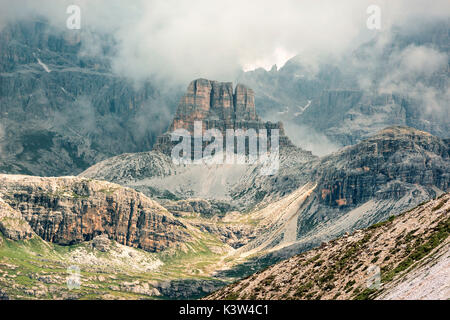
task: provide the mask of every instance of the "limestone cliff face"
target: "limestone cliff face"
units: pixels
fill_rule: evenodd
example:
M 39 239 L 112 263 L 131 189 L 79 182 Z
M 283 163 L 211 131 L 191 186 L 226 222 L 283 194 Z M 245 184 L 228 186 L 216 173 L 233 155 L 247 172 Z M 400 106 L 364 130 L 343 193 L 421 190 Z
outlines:
M 224 83 L 220 82 L 203 79 L 198 79 L 191 82 L 186 93 L 179 103 L 177 112 L 171 125 L 168 131 L 172 131 L 182 128 L 192 132 L 194 128 L 194 121 L 206 121 L 214 127 L 219 126 L 219 129 L 234 128 L 236 121 L 261 121 L 256 114 L 254 94 L 252 90 L 242 85 L 238 84 L 233 94 L 233 86 L 231 82 Z
M 321 203 L 334 207 L 349 206 L 360 204 L 374 197 L 381 199 L 394 198 L 398 199 L 406 193 L 408 185 L 420 185 L 432 190 L 448 191 L 450 184 L 450 175 L 448 171 L 450 164 L 450 145 L 443 140 L 428 133 L 407 127 L 391 127 L 383 130 L 376 135 L 354 146 L 348 147 L 330 156 L 323 158 L 316 168 L 318 186 L 317 190 Z
M 29 225 L 23 218 L 21 214 L 17 211 L 13 209 L 0 197 L 0 232 L 4 234 L 8 238 L 14 240 L 24 240 L 28 239 L 32 237 L 34 233 Z
M 153 149 L 170 155 L 171 148 L 170 133 L 177 129 L 185 129 L 192 133 L 194 132 L 194 121 L 202 121 L 203 126 L 203 130 L 214 129 L 218 129 L 224 134 L 227 129 L 254 129 L 258 131 L 261 129 L 267 129 L 270 137 L 270 130 L 275 129 L 280 129 L 280 145 L 285 146 L 293 146 L 291 142 L 285 134 L 282 122 L 275 123 L 267 122 L 263 122 L 256 112 L 255 101 L 255 96 L 253 90 L 239 83 L 233 93 L 233 84 L 230 82 L 220 82 L 204 79 L 198 79 L 191 82 L 187 89 L 186 93 L 181 99 L 175 116 L 166 134 L 158 137 Z
M 0 175 L 0 194 L 4 201 L 0 209 L 0 218 L 6 215 L 6 211 L 16 211 L 14 218 L 18 219 L 23 218 L 22 223 L 28 223 L 31 229 L 24 229 L 23 236 L 19 234 L 16 238 L 26 238 L 32 230 L 44 240 L 65 245 L 92 240 L 96 235 L 105 234 L 111 239 L 125 245 L 153 252 L 157 252 L 170 247 L 174 247 L 190 238 L 185 225 L 175 219 L 168 211 L 158 204 L 145 196 L 133 190 L 111 183 L 82 178 L 69 177 L 51 178 L 11 175 Z M 5 233 L 4 225 L 0 230 Z
M 127 79 L 113 73 L 108 56 L 115 46 L 113 39 L 109 36 L 96 34 L 96 45 L 103 54 L 99 55 L 91 55 L 82 53 L 92 34 L 81 30 L 80 33 L 59 30 L 41 19 L 33 19 L 6 26 L 0 30 L 0 142 L 0 173 L 8 173 L 47 176 L 76 175 L 88 167 L 109 157 L 129 152 L 142 152 L 150 149 L 160 134 L 166 130 L 170 120 L 161 114 L 161 104 L 169 106 L 169 112 L 173 112 L 179 92 L 173 88 L 166 94 L 159 90 L 158 82 L 147 81 L 137 88 Z

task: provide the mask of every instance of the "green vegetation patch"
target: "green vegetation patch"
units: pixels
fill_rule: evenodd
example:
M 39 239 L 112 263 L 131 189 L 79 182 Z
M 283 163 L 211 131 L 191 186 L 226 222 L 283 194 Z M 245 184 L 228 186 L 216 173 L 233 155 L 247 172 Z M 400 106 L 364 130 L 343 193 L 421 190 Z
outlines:
M 296 290 L 294 294 L 294 296 L 301 298 L 302 297 L 311 289 L 314 285 L 312 281 L 310 281 L 305 284 L 299 286 Z
M 370 299 L 371 295 L 378 291 L 375 289 L 371 289 L 367 288 L 357 294 L 354 298 L 356 300 L 366 300 Z
M 430 252 L 440 244 L 449 236 L 450 230 L 450 217 L 446 221 L 441 221 L 435 229 L 431 236 L 422 244 L 413 249 L 407 257 L 397 265 L 394 269 L 383 274 L 382 281 L 385 282 L 391 281 L 397 274 L 405 270 L 411 266 L 415 262 L 420 260 L 426 256 Z

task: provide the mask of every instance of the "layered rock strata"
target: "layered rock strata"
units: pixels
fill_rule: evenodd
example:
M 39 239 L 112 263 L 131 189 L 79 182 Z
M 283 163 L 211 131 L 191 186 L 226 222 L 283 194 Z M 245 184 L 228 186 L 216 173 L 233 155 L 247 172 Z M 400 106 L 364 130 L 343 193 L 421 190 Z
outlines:
M 239 83 L 233 93 L 233 84 L 230 82 L 220 82 L 203 79 L 198 79 L 191 82 L 180 102 L 175 116 L 167 132 L 158 138 L 153 149 L 161 152 L 170 156 L 174 143 L 171 142 L 171 133 L 178 129 L 186 129 L 190 134 L 194 135 L 194 125 L 196 121 L 201 121 L 203 131 L 210 129 L 217 129 L 224 135 L 224 148 L 226 145 L 226 129 L 240 130 L 254 129 L 258 133 L 263 129 L 267 130 L 268 143 L 270 144 L 271 131 L 274 129 L 279 129 L 279 142 L 280 146 L 294 146 L 285 134 L 282 122 L 277 123 L 265 122 L 257 115 L 255 105 L 255 98 L 253 90 Z
M 88 179 L 71 177 L 47 178 L 12 175 L 0 175 L 0 194 L 3 200 L 0 204 L 0 230 L 8 237 L 18 239 L 29 238 L 32 230 L 43 239 L 55 243 L 66 245 L 92 240 L 99 235 L 103 235 L 122 244 L 152 252 L 158 252 L 170 247 L 175 247 L 191 238 L 186 226 L 174 218 L 168 211 L 158 204 L 145 196 L 131 189 L 122 187 L 116 184 Z M 12 220 L 16 226 L 22 224 L 22 228 L 10 228 Z

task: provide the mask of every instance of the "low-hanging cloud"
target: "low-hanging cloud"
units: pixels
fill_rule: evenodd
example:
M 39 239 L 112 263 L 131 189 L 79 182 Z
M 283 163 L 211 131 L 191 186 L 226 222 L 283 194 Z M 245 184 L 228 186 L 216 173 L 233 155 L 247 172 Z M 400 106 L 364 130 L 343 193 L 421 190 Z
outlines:
M 8 22 L 32 15 L 40 15 L 49 19 L 52 24 L 64 28 L 67 17 L 66 9 L 68 5 L 75 4 L 81 7 L 82 18 L 81 28 L 93 30 L 112 34 L 117 41 L 118 47 L 112 63 L 115 72 L 137 80 L 153 77 L 158 77 L 184 83 L 200 76 L 225 81 L 233 80 L 242 69 L 269 65 L 273 63 L 283 64 L 292 55 L 300 54 L 304 63 L 314 63 L 319 56 L 338 56 L 373 36 L 374 32 L 366 29 L 366 8 L 373 3 L 381 7 L 382 28 L 387 29 L 393 24 L 410 23 L 412 17 L 419 15 L 429 17 L 449 15 L 449 2 L 440 0 L 431 2 L 415 0 L 381 1 L 357 0 L 339 1 L 329 0 L 315 1 L 281 0 L 277 1 L 239 0 L 214 2 L 205 0 L 189 1 L 172 0 L 132 1 L 43 0 L 39 1 L 28 0 L 10 1 L 1 0 L 0 28 Z
M 389 62 L 390 67 L 390 72 L 383 78 L 379 86 L 380 93 L 392 93 L 390 92 L 400 93 L 421 102 L 427 113 L 441 112 L 448 109 L 449 93 L 449 88 L 441 88 L 433 82 L 435 74 L 439 72 L 447 69 L 449 59 L 447 53 L 438 51 L 438 50 L 424 46 L 420 46 L 410 45 L 399 53 L 392 56 Z
M 388 33 L 377 38 L 375 44 L 365 51 L 361 58 L 352 60 L 352 65 L 356 71 L 358 82 L 361 89 L 382 94 L 396 94 L 413 100 L 421 106 L 421 110 L 426 114 L 441 117 L 447 115 L 449 111 L 448 104 L 450 93 L 449 87 L 442 84 L 447 82 L 449 61 L 448 53 L 437 47 L 433 47 L 429 44 L 411 44 L 405 47 L 397 47 L 392 35 Z M 409 30 L 402 30 L 403 33 Z
M 286 131 L 287 136 L 291 139 L 294 144 L 300 147 L 305 150 L 310 151 L 315 155 L 320 156 L 324 156 L 336 151 L 340 149 L 342 145 L 331 141 L 325 134 L 318 132 L 313 128 L 303 125 L 299 125 L 292 122 L 285 122 L 284 126 Z

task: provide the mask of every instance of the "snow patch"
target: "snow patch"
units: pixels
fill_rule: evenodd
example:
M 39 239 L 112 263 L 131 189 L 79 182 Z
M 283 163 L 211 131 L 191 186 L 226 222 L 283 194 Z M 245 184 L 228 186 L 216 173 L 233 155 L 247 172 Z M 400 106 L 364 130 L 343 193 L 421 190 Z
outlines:
M 42 66 L 44 70 L 48 73 L 52 72 L 51 71 L 46 64 L 44 64 L 38 57 L 37 60 L 38 64 Z
M 304 113 L 305 110 L 310 107 L 312 100 L 308 100 L 308 102 L 304 107 L 298 106 L 299 110 L 301 111 L 296 113 L 293 115 L 296 117 Z

